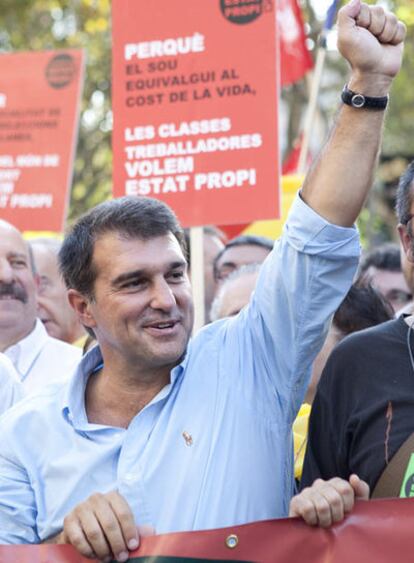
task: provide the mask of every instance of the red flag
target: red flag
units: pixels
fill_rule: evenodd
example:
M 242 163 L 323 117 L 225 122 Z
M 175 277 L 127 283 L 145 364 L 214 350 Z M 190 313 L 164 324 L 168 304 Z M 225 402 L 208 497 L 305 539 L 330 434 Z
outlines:
M 285 175 L 294 174 L 298 173 L 298 167 L 303 139 L 303 132 L 293 143 L 292 149 L 285 159 L 283 163 L 282 170 L 282 174 Z M 310 153 L 308 152 L 306 162 L 306 166 L 308 169 L 312 162 L 312 158 Z
M 243 232 L 247 227 L 250 223 L 241 223 L 243 224 L 225 225 L 218 226 L 226 235 L 229 240 L 230 240 L 242 234 Z
M 313 63 L 312 58 L 306 45 L 306 38 L 301 10 L 298 4 L 297 0 L 279 0 L 277 14 L 280 43 L 281 69 L 281 86 L 287 86 L 301 79 L 307 71 L 313 68 Z

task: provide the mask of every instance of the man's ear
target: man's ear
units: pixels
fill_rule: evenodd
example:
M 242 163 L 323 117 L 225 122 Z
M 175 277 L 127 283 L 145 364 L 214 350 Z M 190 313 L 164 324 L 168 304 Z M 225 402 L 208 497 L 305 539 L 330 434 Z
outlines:
M 91 310 L 91 299 L 86 297 L 75 289 L 68 289 L 68 299 L 70 304 L 74 310 L 77 315 L 79 322 L 86 327 L 90 328 L 94 328 L 96 324 L 94 317 Z
M 408 227 L 400 223 L 397 227 L 401 244 L 406 257 L 409 262 L 414 262 L 413 243 L 413 239 L 409 232 Z

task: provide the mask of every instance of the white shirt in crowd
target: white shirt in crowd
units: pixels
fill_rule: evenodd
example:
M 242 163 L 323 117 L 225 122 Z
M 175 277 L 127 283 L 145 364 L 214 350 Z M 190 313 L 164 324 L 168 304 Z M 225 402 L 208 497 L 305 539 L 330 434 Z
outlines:
M 19 381 L 18 375 L 9 359 L 4 354 L 0 353 L 0 415 L 22 398 L 24 395 L 23 387 Z
M 49 336 L 42 322 L 38 319 L 33 330 L 28 336 L 6 349 L 4 353 L 12 362 L 26 393 L 35 392 L 42 389 L 46 384 L 66 379 L 71 376 L 82 356 L 81 349 Z

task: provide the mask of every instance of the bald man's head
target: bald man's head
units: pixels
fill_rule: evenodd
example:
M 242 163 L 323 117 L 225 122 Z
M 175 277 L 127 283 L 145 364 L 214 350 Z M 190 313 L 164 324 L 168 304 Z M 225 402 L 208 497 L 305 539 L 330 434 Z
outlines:
M 74 342 L 85 334 L 83 327 L 79 323 L 76 313 L 72 308 L 69 303 L 67 295 L 67 290 L 59 270 L 58 259 L 58 255 L 61 245 L 60 241 L 52 239 L 36 239 L 31 241 L 30 245 L 35 259 L 36 271 L 38 275 L 39 285 L 37 298 L 38 302 L 38 316 L 43 323 L 49 335 L 53 337 L 70 343 Z
M 260 269 L 260 264 L 247 264 L 235 270 L 223 281 L 213 302 L 210 314 L 211 321 L 218 320 L 225 317 L 233 316 L 239 313 L 241 309 L 248 304 L 255 287 Z

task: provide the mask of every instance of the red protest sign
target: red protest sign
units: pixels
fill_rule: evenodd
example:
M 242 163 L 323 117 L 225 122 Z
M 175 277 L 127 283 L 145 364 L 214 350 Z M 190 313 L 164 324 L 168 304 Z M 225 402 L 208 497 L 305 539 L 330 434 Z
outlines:
M 313 66 L 312 58 L 306 44 L 306 36 L 304 28 L 301 9 L 297 0 L 278 0 L 278 30 L 280 34 L 281 74 L 281 82 L 282 86 L 287 86 L 301 79 Z
M 348 563 L 352 561 L 368 563 L 387 563 L 396 560 L 400 563 L 412 563 L 412 530 L 414 518 L 414 505 L 411 499 L 385 499 L 372 501 L 358 501 L 353 511 L 340 523 L 326 529 L 309 526 L 299 519 L 286 519 L 266 521 L 220 529 L 197 532 L 175 533 L 141 538 L 141 544 L 138 550 L 130 554 L 129 563 L 166 563 L 214 561 L 277 563 L 295 562 L 318 563 Z M 28 546 L 0 546 L 0 562 L 5 563 L 49 563 L 86 563 L 92 561 L 79 555 L 72 546 L 43 544 Z
M 144 195 L 162 199 L 173 208 L 184 226 L 194 226 L 212 223 L 219 224 L 244 223 L 259 219 L 275 218 L 279 215 L 277 117 L 278 84 L 275 6 L 273 0 L 214 0 L 160 0 L 153 2 L 138 0 L 114 0 L 112 4 L 113 30 L 113 100 L 114 122 L 113 139 L 114 171 L 114 195 Z
M 78 50 L 27 52 L 0 55 L 0 217 L 12 223 L 21 230 L 46 230 L 59 231 L 63 228 L 70 187 L 77 129 L 80 96 L 83 79 L 83 53 Z

